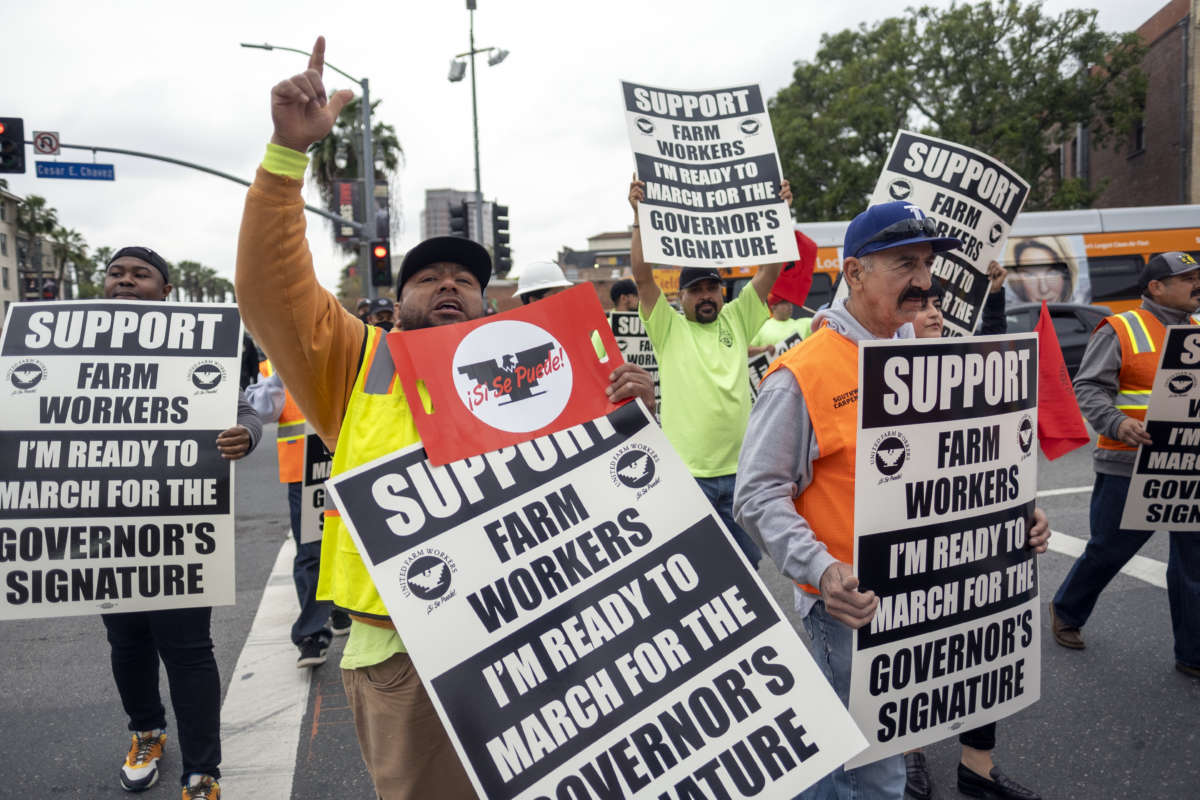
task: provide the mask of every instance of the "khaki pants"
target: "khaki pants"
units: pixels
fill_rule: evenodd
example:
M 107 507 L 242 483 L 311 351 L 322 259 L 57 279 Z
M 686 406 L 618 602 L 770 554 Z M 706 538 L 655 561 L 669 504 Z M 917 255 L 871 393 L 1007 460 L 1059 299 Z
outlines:
M 342 670 L 344 687 L 353 714 L 362 756 L 381 800 L 435 800 L 477 797 L 407 653 L 398 653 L 378 664 L 353 670 Z

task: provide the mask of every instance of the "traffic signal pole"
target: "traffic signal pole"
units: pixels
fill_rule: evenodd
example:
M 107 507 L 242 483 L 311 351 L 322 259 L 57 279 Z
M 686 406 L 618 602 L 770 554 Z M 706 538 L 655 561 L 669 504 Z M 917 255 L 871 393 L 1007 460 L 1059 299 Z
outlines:
M 359 81 L 361 89 L 362 154 L 360 160 L 360 167 L 363 175 L 364 197 L 364 217 L 363 228 L 360 232 L 360 256 L 362 280 L 365 295 L 372 300 L 378 295 L 371 274 L 371 257 L 372 241 L 378 232 L 371 227 L 377 225 L 374 190 L 375 184 L 375 172 L 369 89 L 369 83 L 366 77 Z
M 483 198 L 481 188 L 479 138 L 476 94 L 476 52 L 473 29 L 474 2 L 468 4 L 469 16 L 469 34 L 470 56 L 471 87 L 474 143 L 475 197 L 476 240 L 479 244 L 484 245 L 483 222 Z

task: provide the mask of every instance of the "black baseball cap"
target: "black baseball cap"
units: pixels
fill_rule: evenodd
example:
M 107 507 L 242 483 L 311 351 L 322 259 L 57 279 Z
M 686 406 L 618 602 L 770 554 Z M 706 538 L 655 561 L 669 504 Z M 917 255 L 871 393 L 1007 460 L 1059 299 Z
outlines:
M 1200 268 L 1200 263 L 1188 253 L 1179 251 L 1171 251 L 1153 256 L 1143 268 L 1140 274 L 1140 285 L 1143 292 L 1147 289 L 1151 280 L 1163 280 L 1167 278 L 1192 272 Z
M 381 296 L 370 301 L 369 309 L 371 312 L 384 311 L 394 311 L 394 301 L 390 298 Z
M 492 273 L 492 263 L 490 254 L 483 246 L 471 240 L 454 236 L 440 236 L 426 239 L 407 252 L 401 264 L 396 286 L 397 296 L 410 277 L 421 269 L 432 264 L 445 262 L 458 264 L 467 268 L 478 280 L 482 289 L 486 287 Z
M 169 266 L 165 259 L 152 249 L 142 246 L 128 246 L 120 249 L 114 254 L 106 265 L 106 269 L 117 259 L 128 256 L 137 258 L 151 265 L 161 273 L 165 283 L 170 283 Z
M 721 278 L 719 272 L 713 268 L 683 267 L 680 272 L 679 287 L 681 290 L 689 287 L 700 281 L 711 279 L 720 282 Z

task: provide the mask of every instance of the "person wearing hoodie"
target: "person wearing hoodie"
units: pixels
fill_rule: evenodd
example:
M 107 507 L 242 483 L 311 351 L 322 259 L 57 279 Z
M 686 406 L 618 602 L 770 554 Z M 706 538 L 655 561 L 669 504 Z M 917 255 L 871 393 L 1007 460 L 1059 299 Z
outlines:
M 936 236 L 936 225 L 910 202 L 891 202 L 870 207 L 851 222 L 845 236 L 843 272 L 850 294 L 814 316 L 813 334 L 778 360 L 764 379 L 746 430 L 738 465 L 733 512 L 742 526 L 759 539 L 782 573 L 796 583 L 795 606 L 812 641 L 814 658 L 844 704 L 848 705 L 852 631 L 871 622 L 879 603 L 874 591 L 861 591 L 853 562 L 854 524 L 854 483 L 858 408 L 858 341 L 914 337 L 912 322 L 929 292 L 934 253 L 959 247 L 958 239 Z M 806 798 L 903 798 L 906 780 L 905 761 L 899 754 L 850 770 L 839 767 L 799 796 Z M 1045 515 L 1037 509 L 1027 546 L 1044 553 L 1049 532 Z M 1002 776 L 995 772 L 989 777 L 973 775 L 969 790 L 994 793 L 1003 789 Z

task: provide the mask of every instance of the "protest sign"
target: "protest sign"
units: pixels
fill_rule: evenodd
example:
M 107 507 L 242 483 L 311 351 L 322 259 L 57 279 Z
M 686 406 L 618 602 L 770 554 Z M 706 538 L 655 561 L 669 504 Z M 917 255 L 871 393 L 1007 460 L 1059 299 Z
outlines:
M 329 490 L 452 741 L 481 798 L 754 796 L 791 798 L 863 747 L 862 736 L 679 458 L 639 401 L 579 426 L 442 467 L 432 466 L 417 445 L 331 478 Z
M 932 272 L 945 283 L 946 293 L 942 303 L 946 336 L 970 335 L 975 329 L 988 292 L 987 267 L 992 260 L 1001 261 L 1007 235 L 1028 194 L 1028 183 L 999 161 L 979 151 L 947 141 L 908 131 L 899 131 L 870 200 L 871 205 L 901 200 L 913 203 L 938 223 L 937 235 L 956 237 L 962 241 L 962 248 L 936 254 Z
M 422 383 L 431 401 L 431 408 L 413 401 L 409 406 L 426 451 L 435 466 L 466 458 L 575 425 L 612 410 L 605 394 L 613 370 L 622 363 L 620 351 L 592 285 L 579 285 L 533 303 L 500 314 L 463 323 L 388 334 L 387 343 L 406 397 L 419 398 L 417 384 Z
M 236 305 L 123 301 L 20 303 L 10 306 L 0 347 L 0 373 L 5 412 L 0 432 L 0 619 L 19 619 L 230 604 L 234 602 L 233 465 L 219 456 L 214 440 L 236 420 L 241 337 Z
M 625 362 L 640 366 L 649 373 L 654 383 L 656 405 L 661 406 L 661 397 L 656 356 L 650 339 L 638 312 L 624 312 L 612 311 L 609 315 L 612 332 Z
M 1120 527 L 1130 530 L 1167 530 L 1177 532 L 1200 532 L 1200 326 L 1168 326 L 1152 388 L 1144 424 L 1154 444 L 1139 446 Z
M 850 710 L 870 745 L 847 766 L 853 766 L 922 746 L 1009 715 L 1035 702 L 1040 696 L 1038 577 L 1034 553 L 1024 545 L 1032 523 L 1036 491 L 1037 337 L 1033 334 L 935 341 L 894 340 L 859 343 L 859 419 L 855 483 L 855 567 L 863 590 L 873 590 L 881 600 L 874 621 L 855 632 L 851 672 Z
M 326 497 L 324 485 L 331 472 L 332 464 L 332 456 L 320 437 L 309 424 L 305 423 L 304 473 L 301 497 L 301 523 L 300 544 L 318 541 L 322 538 Z
M 770 350 L 749 358 L 749 377 L 751 402 L 755 401 L 759 393 L 759 386 L 774 361 L 785 352 L 801 342 L 803 337 L 798 333 L 792 333 L 779 342 Z
M 675 266 L 746 266 L 798 260 L 789 207 L 779 196 L 783 177 L 769 117 L 759 85 L 748 85 L 695 92 L 656 88 L 622 81 L 627 124 L 638 178 L 645 182 L 645 199 L 637 205 L 644 259 L 648 263 Z

